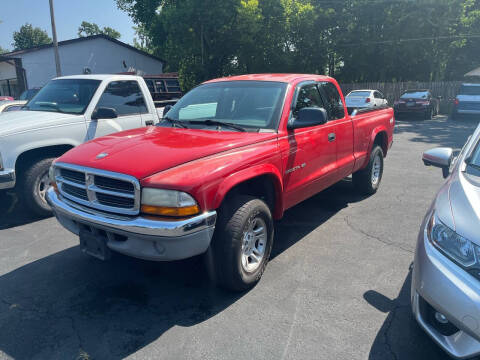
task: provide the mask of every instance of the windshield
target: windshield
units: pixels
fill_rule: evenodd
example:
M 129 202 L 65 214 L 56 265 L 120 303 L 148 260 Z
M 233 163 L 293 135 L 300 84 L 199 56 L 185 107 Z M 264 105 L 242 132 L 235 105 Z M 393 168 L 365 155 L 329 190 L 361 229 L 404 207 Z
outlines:
M 428 96 L 428 92 L 424 91 L 413 91 L 409 92 L 405 92 L 401 97 L 402 99 L 409 98 L 422 99 L 426 99 Z
M 462 85 L 460 88 L 458 95 L 480 95 L 480 86 Z
M 57 80 L 52 80 L 35 95 L 26 106 L 26 110 L 58 112 L 72 114 L 83 114 L 100 83 L 100 80 L 80 79 L 59 79 Z
M 179 100 L 176 105 L 165 115 L 169 119 L 188 122 L 192 121 L 213 120 L 238 125 L 245 128 L 266 129 L 277 129 L 283 100 L 287 84 L 279 82 L 257 81 L 225 81 L 206 84 L 196 87 Z
M 352 97 L 369 97 L 370 95 L 370 91 L 356 91 L 349 93 L 347 96 L 347 98 Z
M 25 91 L 20 95 L 19 100 L 28 100 L 32 99 L 35 94 L 40 90 L 38 89 L 30 89 Z

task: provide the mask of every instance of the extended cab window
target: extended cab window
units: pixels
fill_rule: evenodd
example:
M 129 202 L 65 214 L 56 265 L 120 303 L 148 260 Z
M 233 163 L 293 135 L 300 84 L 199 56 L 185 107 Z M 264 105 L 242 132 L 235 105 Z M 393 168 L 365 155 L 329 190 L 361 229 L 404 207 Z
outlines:
M 324 94 L 326 98 L 327 103 L 325 108 L 326 108 L 330 120 L 339 119 L 343 118 L 345 116 L 344 109 L 340 94 L 334 84 L 330 82 L 320 82 L 319 85 Z
M 132 80 L 133 81 L 116 81 L 110 82 L 101 97 L 97 105 L 97 108 L 102 107 L 112 108 L 116 110 L 118 116 L 126 115 L 148 113 L 144 98 L 137 82 Z
M 300 89 L 298 95 L 296 104 L 293 113 L 294 117 L 297 115 L 299 110 L 306 107 L 312 107 L 325 108 L 325 105 L 321 97 L 316 84 L 303 85 Z

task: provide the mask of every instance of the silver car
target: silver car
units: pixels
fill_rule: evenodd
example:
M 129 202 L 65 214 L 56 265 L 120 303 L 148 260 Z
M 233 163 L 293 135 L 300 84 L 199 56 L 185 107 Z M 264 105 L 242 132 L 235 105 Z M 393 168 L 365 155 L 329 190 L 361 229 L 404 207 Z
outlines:
M 411 293 L 411 301 L 413 313 L 420 326 L 450 355 L 457 358 L 468 358 L 480 354 L 480 141 L 480 125 L 467 142 L 458 156 L 454 159 L 450 148 L 437 148 L 424 152 L 423 159 L 425 165 L 440 167 L 447 180 L 441 188 L 427 213 L 421 227 L 416 248 L 413 270 Z

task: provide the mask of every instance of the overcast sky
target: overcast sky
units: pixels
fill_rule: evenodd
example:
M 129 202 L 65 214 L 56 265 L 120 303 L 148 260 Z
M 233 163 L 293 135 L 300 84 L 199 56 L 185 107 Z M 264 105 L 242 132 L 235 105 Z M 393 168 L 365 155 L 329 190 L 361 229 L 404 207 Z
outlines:
M 100 27 L 108 26 L 113 28 L 121 33 L 121 41 L 132 44 L 134 35 L 133 23 L 127 14 L 117 8 L 115 0 L 54 0 L 55 17 L 57 30 L 57 36 L 59 41 L 66 40 L 78 37 L 77 32 L 79 26 L 82 21 L 85 21 L 97 23 Z M 30 23 L 35 27 L 39 27 L 47 31 L 51 38 L 51 26 L 48 0 L 0 0 L 0 47 L 12 50 L 13 32 L 18 30 L 24 23 Z

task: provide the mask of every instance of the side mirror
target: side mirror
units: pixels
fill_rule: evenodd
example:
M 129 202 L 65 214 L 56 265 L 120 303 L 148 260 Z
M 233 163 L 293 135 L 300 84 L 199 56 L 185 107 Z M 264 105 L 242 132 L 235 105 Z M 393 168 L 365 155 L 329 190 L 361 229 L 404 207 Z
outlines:
M 312 107 L 306 107 L 299 110 L 297 116 L 290 119 L 287 125 L 287 129 L 291 130 L 299 128 L 311 127 L 312 126 L 324 124 L 326 123 L 328 119 L 326 110 L 324 108 Z
M 442 173 L 444 178 L 448 177 L 449 173 L 449 168 L 453 158 L 453 152 L 452 148 L 440 147 L 439 148 L 435 148 L 428 150 L 423 153 L 422 160 L 426 166 L 431 166 L 438 167 L 442 169 Z
M 172 107 L 172 105 L 166 105 L 163 110 L 163 116 L 165 116 Z
M 95 109 L 92 114 L 91 117 L 92 120 L 105 119 L 110 119 L 117 118 L 118 116 L 116 110 L 112 108 L 102 107 L 98 107 L 100 108 Z

